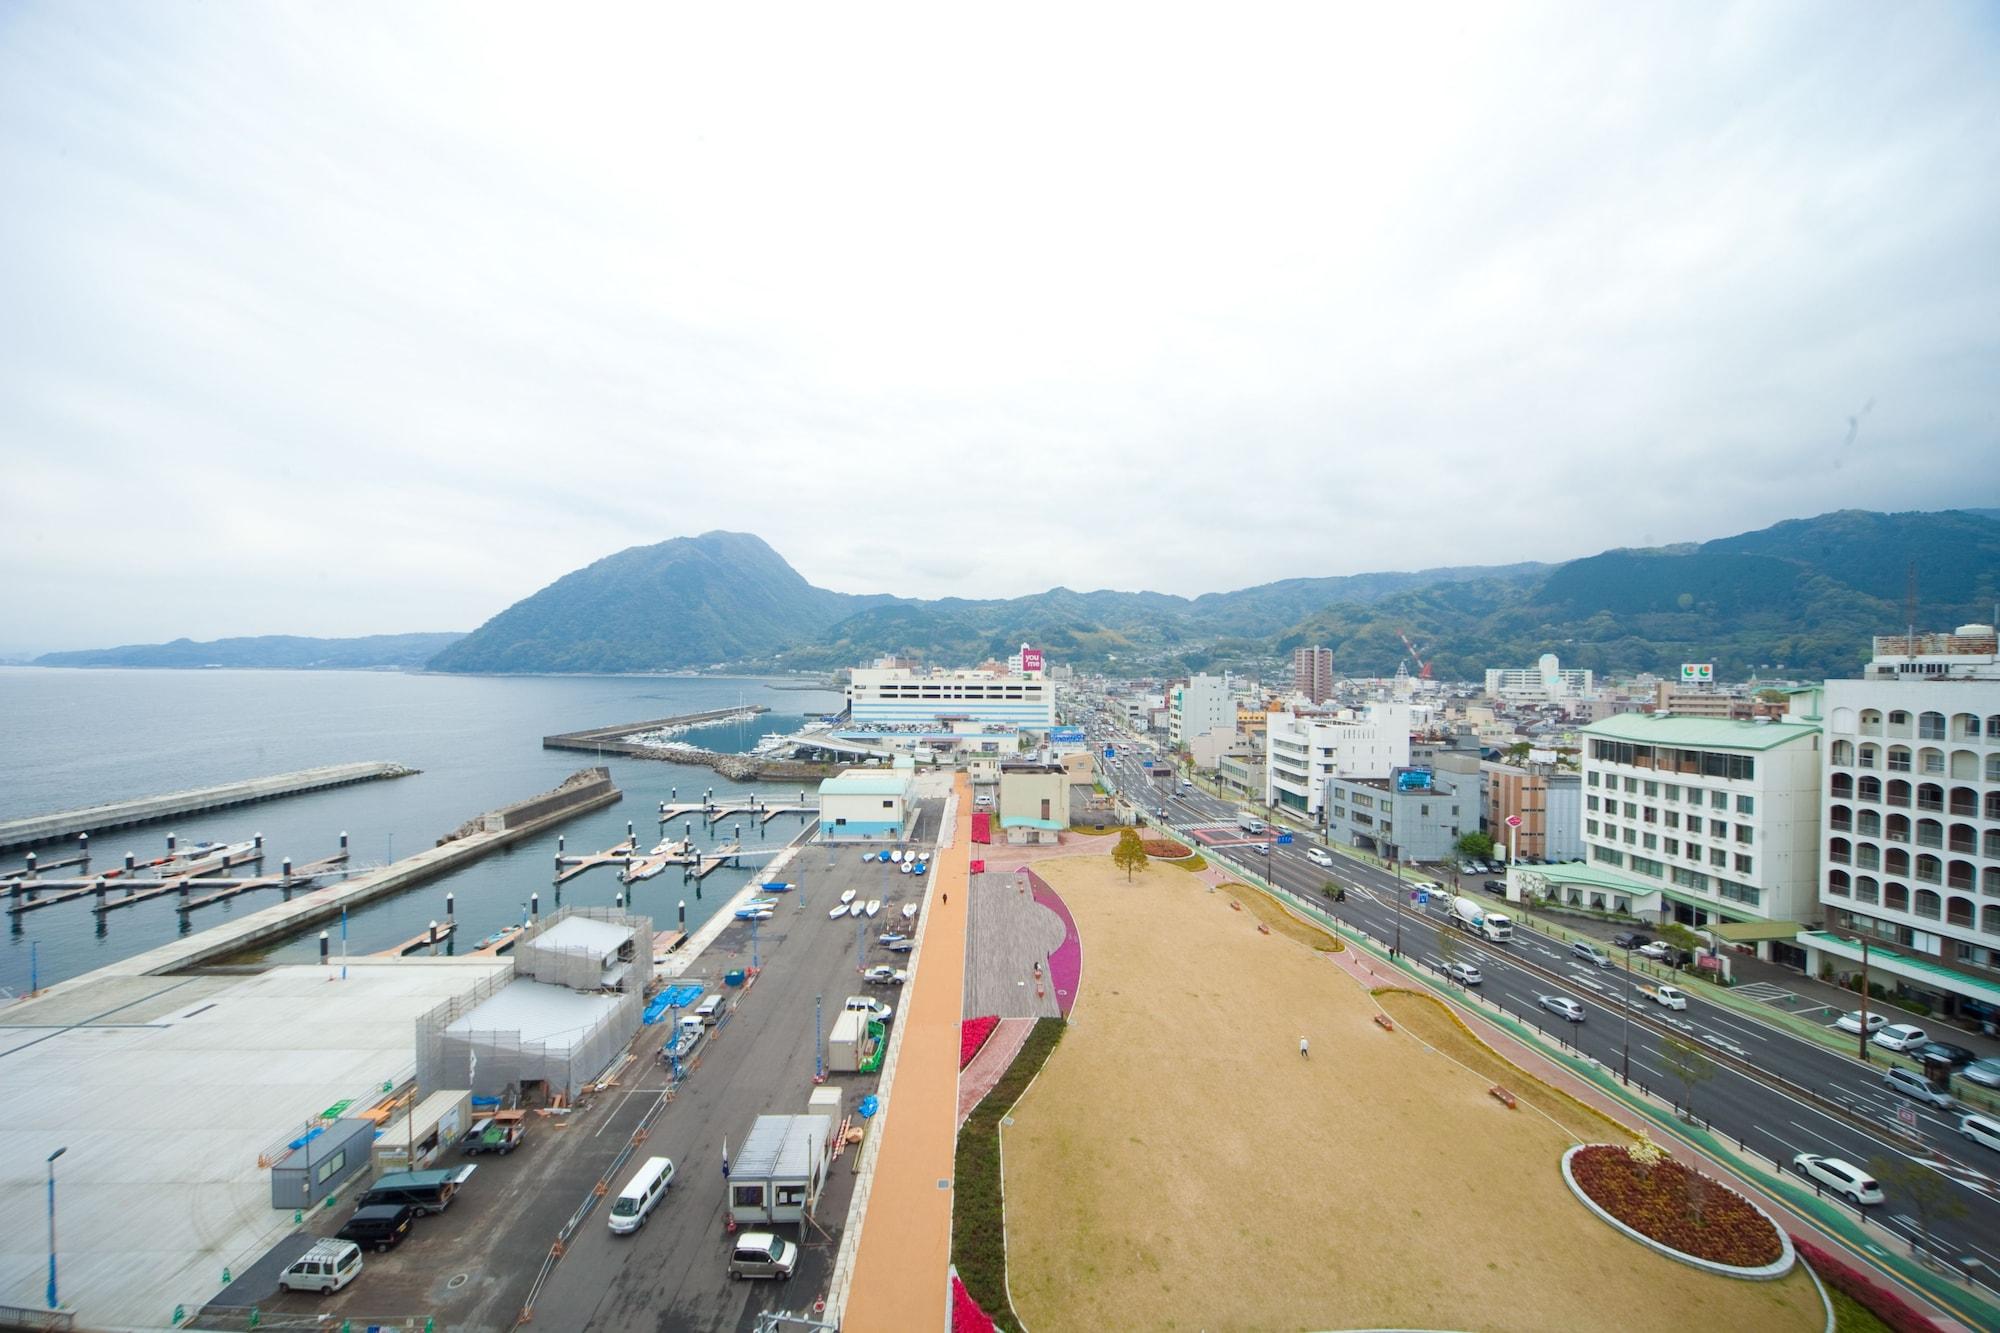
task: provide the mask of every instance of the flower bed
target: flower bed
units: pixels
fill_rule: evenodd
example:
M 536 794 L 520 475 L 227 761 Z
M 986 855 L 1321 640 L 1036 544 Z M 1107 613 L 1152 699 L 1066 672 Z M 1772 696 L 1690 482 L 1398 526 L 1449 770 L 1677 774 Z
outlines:
M 1624 1224 L 1664 1246 L 1712 1263 L 1752 1269 L 1776 1263 L 1785 1256 L 1783 1241 L 1774 1224 L 1746 1198 L 1716 1180 L 1693 1171 L 1661 1153 L 1649 1167 L 1624 1147 L 1596 1144 L 1575 1150 L 1569 1161 L 1571 1178 L 1589 1199 Z
M 954 1274 L 951 1283 L 952 1324 L 953 1333 L 994 1333 L 995 1323 L 980 1307 L 966 1290 L 962 1280 Z
M 1795 1233 L 1792 1238 L 1796 1250 L 1829 1286 L 1845 1294 L 1898 1333 L 1941 1333 L 1940 1326 L 1897 1293 L 1823 1247 Z
M 981 1016 L 962 1021 L 960 1069 L 966 1068 L 989 1037 L 999 1022 L 998 1016 Z
M 1176 842 L 1162 839 L 1143 839 L 1141 845 L 1148 856 L 1155 859 L 1178 860 L 1194 855 L 1190 849 Z

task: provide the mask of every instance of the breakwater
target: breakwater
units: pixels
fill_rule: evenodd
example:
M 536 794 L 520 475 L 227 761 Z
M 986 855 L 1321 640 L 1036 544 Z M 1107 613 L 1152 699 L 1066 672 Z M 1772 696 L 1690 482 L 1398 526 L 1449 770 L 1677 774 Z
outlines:
M 368 781 L 413 775 L 419 771 L 396 763 L 372 762 L 325 766 L 288 773 L 0 822 L 0 850 L 32 846 L 162 819 Z

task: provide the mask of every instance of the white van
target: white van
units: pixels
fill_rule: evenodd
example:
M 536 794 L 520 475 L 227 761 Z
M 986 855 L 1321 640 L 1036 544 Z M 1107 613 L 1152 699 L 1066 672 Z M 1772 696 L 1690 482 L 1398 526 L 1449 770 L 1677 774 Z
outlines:
M 631 1234 L 644 1225 L 650 1213 L 671 1186 L 675 1171 L 673 1162 L 668 1157 L 651 1157 L 643 1164 L 621 1192 L 611 1207 L 608 1219 L 609 1230 L 615 1234 Z
M 727 1006 L 727 998 L 721 993 L 711 993 L 703 998 L 694 1011 L 695 1016 L 701 1019 L 704 1025 L 713 1026 L 719 1021 Z
M 1970 1113 L 1962 1116 L 1958 1128 L 1963 1135 L 1989 1149 L 2000 1151 L 2000 1119 L 1980 1114 Z
M 279 1279 L 279 1286 L 288 1290 L 326 1293 L 342 1289 L 358 1275 L 364 1265 L 359 1245 L 348 1240 L 324 1239 L 319 1241 L 285 1269 Z

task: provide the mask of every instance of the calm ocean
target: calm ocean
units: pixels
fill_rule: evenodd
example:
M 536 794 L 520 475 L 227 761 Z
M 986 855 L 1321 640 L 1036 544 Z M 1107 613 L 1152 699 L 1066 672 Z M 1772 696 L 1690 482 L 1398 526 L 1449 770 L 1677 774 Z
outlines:
M 302 863 L 330 854 L 345 830 L 356 866 L 376 865 L 432 845 L 472 816 L 550 788 L 594 757 L 540 748 L 542 735 L 733 706 L 761 704 L 773 710 L 755 720 L 701 729 L 683 739 L 723 753 L 748 751 L 765 732 L 796 729 L 805 714 L 837 710 L 839 693 L 788 689 L 757 679 L 478 677 L 361 672 L 0 669 L 0 820 L 347 761 L 385 760 L 423 770 L 419 774 L 94 835 L 92 870 L 118 866 L 125 852 L 160 856 L 169 831 L 184 841 L 237 841 L 262 832 L 273 871 L 283 856 Z M 707 769 L 612 757 L 607 762 L 626 799 L 407 892 L 349 914 L 348 949 L 363 954 L 413 936 L 444 914 L 445 894 L 453 893 L 462 947 L 523 918 L 531 893 L 551 912 L 554 840 L 561 831 L 571 854 L 613 846 L 631 820 L 644 846 L 660 838 L 656 802 L 710 788 L 738 790 Z M 167 899 L 99 915 L 82 901 L 10 917 L 0 955 L 0 985 L 17 992 L 68 977 L 278 901 L 275 891 L 260 891 L 190 914 L 186 922 Z M 686 898 L 690 929 L 753 872 L 719 870 L 696 892 L 671 869 L 635 887 L 634 905 L 666 927 Z M 561 903 L 610 906 L 621 887 L 612 869 L 597 869 L 564 886 Z M 270 955 L 300 962 L 317 956 L 317 927 Z M 762 837 L 775 846 L 797 834 L 800 821 L 781 817 Z M 0 868 L 21 864 L 15 852 L 0 858 Z M 746 825 L 743 839 L 754 848 L 759 835 Z

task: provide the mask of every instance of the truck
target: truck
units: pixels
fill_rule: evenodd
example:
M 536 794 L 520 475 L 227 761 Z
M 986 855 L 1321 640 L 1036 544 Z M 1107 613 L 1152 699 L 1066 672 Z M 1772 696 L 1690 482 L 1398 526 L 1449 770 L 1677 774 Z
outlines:
M 1641 985 L 1637 988 L 1639 994 L 1665 1007 L 1676 1010 L 1684 1010 L 1688 1007 L 1686 995 L 1674 986 L 1667 984 L 1655 985 Z
M 1248 834 L 1259 835 L 1265 833 L 1265 826 L 1262 820 L 1252 811 L 1248 809 L 1240 809 L 1237 813 L 1237 824 L 1240 830 Z
M 702 1019 L 694 1015 L 685 1015 L 678 1019 L 673 1031 L 663 1043 L 660 1054 L 663 1062 L 670 1062 L 676 1059 L 685 1060 L 690 1057 L 706 1035 L 706 1028 Z
M 467 1155 L 510 1153 L 524 1139 L 526 1112 L 517 1109 L 496 1111 L 489 1116 L 477 1119 L 461 1141 L 461 1151 Z
M 1512 927 L 1510 919 L 1504 915 L 1487 911 L 1482 904 L 1469 897 L 1457 896 L 1452 898 L 1449 914 L 1452 923 L 1491 942 L 1503 943 L 1511 941 Z

